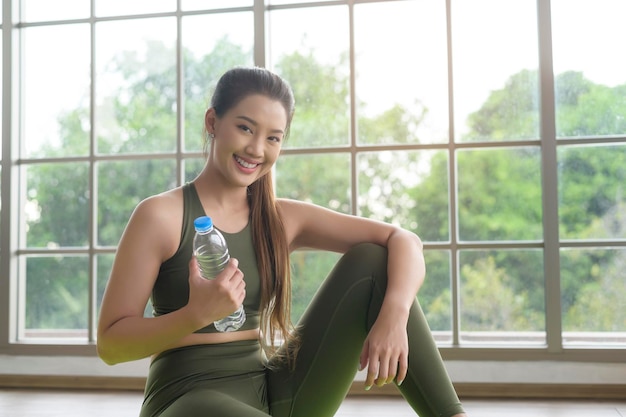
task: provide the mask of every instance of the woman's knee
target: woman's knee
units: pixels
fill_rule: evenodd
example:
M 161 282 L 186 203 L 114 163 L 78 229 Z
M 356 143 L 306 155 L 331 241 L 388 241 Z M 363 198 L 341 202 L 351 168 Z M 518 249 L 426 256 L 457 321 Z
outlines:
M 384 264 L 386 267 L 387 259 L 387 248 L 383 246 L 373 243 L 361 243 L 352 247 L 346 252 L 344 256 L 347 256 L 359 258 L 361 261 L 365 260 L 371 263 L 378 264 Z
M 347 269 L 350 273 L 360 277 L 367 276 L 380 277 L 386 280 L 387 268 L 387 248 L 373 243 L 363 243 L 355 245 L 344 254 L 339 262 L 340 266 Z

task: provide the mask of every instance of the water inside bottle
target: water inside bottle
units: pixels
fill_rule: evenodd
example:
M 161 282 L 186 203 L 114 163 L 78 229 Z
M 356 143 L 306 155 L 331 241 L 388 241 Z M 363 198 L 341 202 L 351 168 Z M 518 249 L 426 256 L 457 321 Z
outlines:
M 228 253 L 220 255 L 212 254 L 204 254 L 196 255 L 197 260 L 200 268 L 201 273 L 204 278 L 211 279 L 217 275 L 225 268 L 229 261 L 230 257 Z

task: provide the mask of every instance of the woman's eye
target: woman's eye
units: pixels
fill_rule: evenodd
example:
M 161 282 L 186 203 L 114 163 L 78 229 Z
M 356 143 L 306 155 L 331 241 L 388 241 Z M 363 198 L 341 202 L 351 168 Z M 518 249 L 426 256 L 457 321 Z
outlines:
M 239 125 L 238 128 L 246 132 L 251 132 L 251 129 L 245 125 Z
M 274 136 L 267 138 L 271 141 L 279 143 L 281 142 L 281 138 L 279 137 Z

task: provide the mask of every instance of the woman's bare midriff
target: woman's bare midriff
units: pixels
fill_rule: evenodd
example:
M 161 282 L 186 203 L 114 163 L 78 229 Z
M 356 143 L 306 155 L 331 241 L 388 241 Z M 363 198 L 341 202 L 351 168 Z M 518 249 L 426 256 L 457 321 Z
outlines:
M 259 328 L 255 329 L 232 332 L 214 333 L 194 333 L 184 337 L 175 344 L 167 348 L 167 350 L 188 346 L 206 344 L 213 344 L 224 343 L 247 340 L 257 340 L 259 336 Z M 154 354 L 152 358 L 156 357 L 159 354 Z

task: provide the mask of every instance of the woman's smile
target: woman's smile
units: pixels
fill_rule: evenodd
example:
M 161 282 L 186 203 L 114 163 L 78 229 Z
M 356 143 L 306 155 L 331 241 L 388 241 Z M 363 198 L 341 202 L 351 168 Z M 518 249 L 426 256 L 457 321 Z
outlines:
M 242 169 L 244 172 L 251 173 L 261 164 L 253 162 L 252 162 L 241 157 L 237 155 L 232 156 L 241 170 Z

